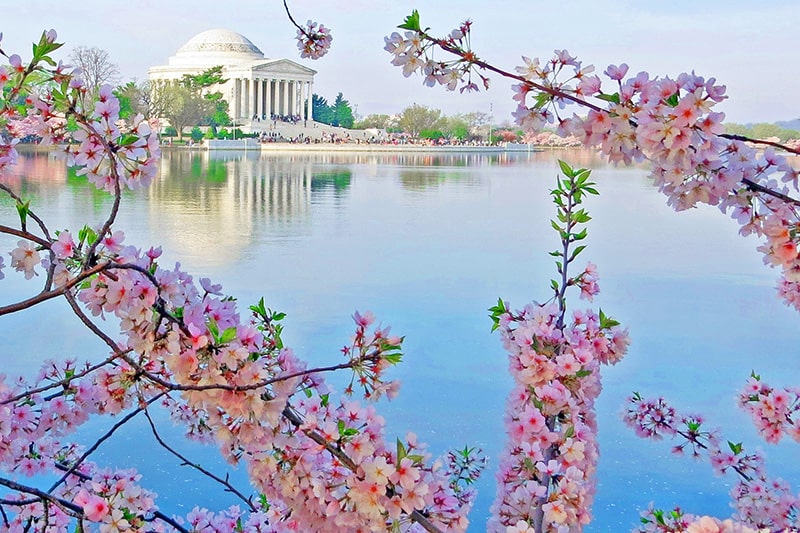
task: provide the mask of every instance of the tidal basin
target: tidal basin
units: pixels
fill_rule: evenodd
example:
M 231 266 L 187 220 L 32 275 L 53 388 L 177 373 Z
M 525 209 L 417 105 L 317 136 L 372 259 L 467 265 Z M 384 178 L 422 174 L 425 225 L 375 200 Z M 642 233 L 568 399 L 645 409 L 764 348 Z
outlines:
M 286 312 L 284 341 L 313 366 L 335 364 L 352 331 L 352 312 L 369 310 L 405 340 L 405 361 L 389 374 L 403 382 L 398 399 L 380 404 L 389 439 L 413 430 L 435 456 L 451 447 L 478 446 L 490 457 L 489 467 L 476 486 L 479 492 L 469 531 L 482 532 L 494 494 L 494 469 L 502 444 L 503 405 L 511 383 L 499 337 L 491 333 L 487 310 L 500 296 L 515 308 L 550 298 L 549 281 L 556 274 L 550 255 L 558 240 L 549 223 L 555 212 L 549 194 L 558 173 L 557 158 L 592 170 L 600 193 L 585 204 L 593 219 L 582 258 L 598 265 L 601 293 L 594 303 L 571 300 L 570 309 L 598 306 L 628 327 L 633 341 L 627 357 L 615 367 L 604 369 L 604 390 L 598 404 L 601 455 L 594 521 L 587 531 L 626 531 L 638 523 L 638 511 L 652 503 L 667 510 L 678 504 L 687 512 L 729 517 L 728 491 L 733 479 L 714 477 L 709 464 L 671 455 L 669 442 L 647 442 L 635 437 L 619 418 L 627 394 L 663 395 L 682 411 L 701 413 L 730 440 L 766 452 L 769 473 L 799 486 L 800 472 L 795 445 L 766 446 L 736 406 L 734 397 L 753 369 L 775 386 L 800 384 L 796 328 L 799 316 L 778 302 L 773 285 L 778 273 L 763 265 L 754 240 L 737 236 L 737 225 L 711 207 L 676 214 L 647 179 L 644 169 L 610 167 L 587 151 L 520 153 L 402 153 L 169 151 L 164 154 L 160 177 L 146 190 L 125 194 L 117 228 L 125 231 L 127 244 L 163 247 L 162 265 L 178 262 L 196 278 L 209 277 L 238 299 L 242 310 L 263 296 L 270 307 Z M 179 464 L 159 448 L 143 421 L 138 421 L 92 456 L 99 463 L 135 466 L 144 476 L 142 484 L 158 493 L 161 511 L 186 514 L 195 504 L 217 510 L 236 502 L 219 487 Z M 61 301 L 28 312 L 4 318 L 0 330 L 2 372 L 32 374 L 45 358 L 100 359 L 104 348 L 86 335 Z M 48 154 L 28 154 L 20 162 L 22 194 L 53 228 L 76 230 L 102 221 L 112 202 Z M 187 455 L 222 475 L 229 467 L 219 461 L 215 449 L 181 442 L 179 427 L 166 434 Z M 33 293 L 39 288 L 6 269 L 0 305 Z M 10 224 L 18 217 L 13 204 L 0 198 L 0 223 Z M 100 418 L 86 433 L 102 434 L 114 421 Z M 231 479 L 247 490 L 246 475 L 232 468 Z M 341 391 L 347 375 L 328 376 Z

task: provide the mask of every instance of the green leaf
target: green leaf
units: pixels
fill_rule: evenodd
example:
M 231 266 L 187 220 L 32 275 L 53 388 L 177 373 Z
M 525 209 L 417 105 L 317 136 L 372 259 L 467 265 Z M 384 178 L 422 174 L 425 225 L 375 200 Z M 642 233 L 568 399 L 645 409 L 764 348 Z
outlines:
M 127 146 L 132 144 L 140 138 L 136 135 L 127 133 L 121 136 L 117 142 L 118 146 Z
M 562 160 L 558 160 L 559 165 L 563 174 L 568 177 L 572 177 L 574 173 L 573 169 L 571 168 L 569 164 Z
M 407 456 L 407 451 L 405 447 L 399 438 L 397 438 L 396 446 L 397 454 L 396 452 L 397 458 L 397 464 L 399 465 L 400 461 Z
M 580 252 L 581 253 L 586 247 L 586 245 L 581 245 L 576 247 L 570 256 L 568 263 L 574 260 Z
M 266 496 L 264 494 L 260 494 L 259 497 L 259 502 L 261 506 L 261 511 L 265 511 L 269 510 L 270 506 Z
M 665 100 L 665 104 L 666 104 L 672 107 L 676 107 L 678 105 L 679 101 L 679 96 L 677 92 L 675 93 Z
M 236 327 L 229 327 L 224 331 L 219 339 L 218 344 L 226 344 L 230 342 L 236 338 L 237 331 Z
M 582 240 L 586 237 L 588 232 L 586 228 L 584 228 L 584 229 L 577 233 L 573 234 L 572 235 L 573 240 L 576 241 Z
M 575 373 L 578 378 L 582 378 L 588 376 L 592 374 L 592 370 L 586 369 L 582 369 Z
M 407 458 L 411 459 L 414 465 L 418 465 L 422 463 L 424 461 L 424 457 L 423 455 L 411 454 L 412 455 L 407 455 Z
M 490 317 L 493 321 L 493 325 L 491 331 L 493 332 L 499 327 L 500 317 L 507 312 L 507 308 L 501 297 L 498 300 L 497 305 L 494 306 L 488 309 L 490 312 Z
M 731 450 L 735 455 L 739 455 L 743 450 L 743 446 L 741 442 L 737 443 L 734 443 L 728 440 L 728 444 Z
M 405 29 L 418 32 L 421 31 L 420 24 L 420 18 L 419 13 L 415 8 L 411 14 L 405 18 L 403 24 L 399 25 L 398 28 Z
M 553 96 L 545 92 L 541 92 L 537 94 L 535 101 L 534 109 L 540 109 L 553 99 Z
M 619 93 L 608 94 L 602 93 L 596 96 L 596 97 L 601 100 L 617 104 L 621 103 L 620 102 L 620 98 Z
M 207 321 L 207 327 L 216 343 L 219 337 L 219 328 L 215 320 L 210 316 Z
M 28 215 L 30 211 L 30 199 L 24 203 L 17 199 L 16 207 L 20 220 L 23 230 L 25 229 Z
M 578 223 L 585 223 L 591 220 L 591 216 L 582 208 L 573 214 L 573 220 Z
M 399 364 L 402 360 L 402 354 L 388 354 L 390 355 L 385 355 L 384 354 L 383 359 L 390 363 L 390 364 L 395 365 Z
M 612 327 L 617 326 L 621 323 L 604 314 L 601 308 L 599 311 L 600 325 L 600 329 L 608 329 Z M 634 396 L 639 400 L 638 393 Z

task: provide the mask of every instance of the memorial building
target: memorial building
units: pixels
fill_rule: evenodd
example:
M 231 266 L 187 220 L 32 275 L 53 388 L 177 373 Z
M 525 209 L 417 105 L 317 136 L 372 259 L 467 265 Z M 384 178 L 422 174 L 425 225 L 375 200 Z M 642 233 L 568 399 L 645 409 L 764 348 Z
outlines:
M 197 34 L 182 46 L 168 61 L 168 65 L 156 66 L 149 69 L 150 81 L 169 80 L 179 80 L 186 74 L 195 75 L 218 65 L 222 66 L 222 75 L 226 82 L 213 90 L 219 90 L 229 105 L 229 113 L 236 123 L 253 127 L 262 121 L 267 121 L 274 117 L 290 117 L 301 122 L 312 121 L 312 102 L 314 70 L 287 59 L 267 59 L 260 49 L 241 34 L 223 29 L 213 29 Z

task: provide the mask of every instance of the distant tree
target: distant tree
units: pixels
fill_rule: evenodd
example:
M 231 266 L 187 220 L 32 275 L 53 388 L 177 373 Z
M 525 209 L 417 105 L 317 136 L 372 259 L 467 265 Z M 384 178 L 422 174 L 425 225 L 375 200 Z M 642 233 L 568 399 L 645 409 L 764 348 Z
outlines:
M 142 93 L 147 95 L 147 100 L 141 103 L 149 105 L 148 113 L 144 116 L 165 118 L 176 129 L 179 139 L 183 136 L 184 128 L 202 125 L 211 127 L 212 131 L 216 131 L 217 126 L 231 125 L 231 121 L 228 112 L 228 105 L 221 92 L 211 90 L 217 85 L 227 82 L 221 75 L 222 66 L 216 66 L 196 75 L 185 75 L 179 80 L 152 81 Z M 128 91 L 128 86 L 122 86 L 122 92 Z M 131 94 L 136 93 L 130 88 Z
M 117 64 L 111 61 L 110 57 L 107 51 L 96 47 L 89 47 L 79 46 L 72 50 L 69 56 L 70 60 L 75 66 L 80 68 L 82 72 L 81 76 L 86 86 L 90 92 L 95 93 L 103 84 L 115 84 L 119 81 L 120 75 L 119 68 Z
M 141 113 L 146 119 L 163 117 L 168 104 L 169 95 L 166 88 L 167 82 L 150 81 L 138 82 L 134 80 L 116 88 L 114 94 L 119 98 L 121 107 L 120 116 L 125 119 Z
M 208 117 L 212 110 L 212 103 L 197 92 L 179 83 L 167 83 L 158 89 L 163 91 L 168 102 L 162 116 L 167 119 L 177 132 L 179 139 L 182 139 L 184 128 L 198 125 L 204 118 Z
M 489 113 L 481 112 L 471 112 L 463 115 L 463 117 L 469 125 L 469 132 L 471 137 L 484 139 L 488 137 L 491 126 L 491 116 Z
M 424 130 L 430 130 L 438 128 L 442 115 L 440 110 L 436 109 L 432 109 L 416 103 L 402 110 L 398 124 L 401 130 L 415 137 L 419 136 L 419 133 Z
M 313 93 L 312 98 L 312 112 L 315 121 L 326 124 L 332 124 L 333 120 L 333 110 L 325 98 Z
M 493 135 L 493 140 L 498 140 L 504 142 L 514 142 L 518 140 L 519 136 L 517 132 L 507 129 L 505 129 L 496 131 Z
M 418 133 L 418 137 L 424 139 L 430 139 L 435 140 L 443 138 L 446 136 L 442 130 L 433 128 L 434 129 L 424 129 Z
M 190 89 L 204 94 L 210 87 L 223 84 L 227 82 L 227 79 L 224 79 L 222 75 L 222 65 L 218 65 L 210 68 L 197 75 L 184 74 L 181 84 Z
M 209 114 L 201 120 L 201 125 L 208 125 L 215 129 L 218 126 L 226 126 L 231 124 L 228 102 L 224 100 L 222 92 L 216 91 L 209 91 L 213 86 L 225 84 L 228 80 L 222 76 L 223 65 L 219 65 L 210 68 L 197 75 L 183 75 L 182 84 L 191 90 L 196 92 L 201 95 L 210 102 L 209 110 Z
M 441 126 L 444 136 L 455 139 L 464 140 L 470 137 L 470 125 L 464 115 L 455 115 L 443 118 L 441 122 Z
M 354 124 L 354 127 L 358 129 L 367 129 L 369 128 L 386 129 L 396 125 L 396 121 L 389 115 L 385 114 L 370 114 L 365 117 Z
M 339 92 L 331 109 L 333 117 L 332 118 L 332 125 L 347 128 L 353 128 L 354 120 L 353 112 L 348 101 L 343 98 L 343 94 Z
M 741 135 L 753 138 L 765 139 L 770 138 L 776 138 L 785 143 L 787 140 L 800 138 L 800 132 L 783 127 L 777 124 L 767 123 L 761 123 L 744 125 L 733 123 L 724 123 L 726 133 Z

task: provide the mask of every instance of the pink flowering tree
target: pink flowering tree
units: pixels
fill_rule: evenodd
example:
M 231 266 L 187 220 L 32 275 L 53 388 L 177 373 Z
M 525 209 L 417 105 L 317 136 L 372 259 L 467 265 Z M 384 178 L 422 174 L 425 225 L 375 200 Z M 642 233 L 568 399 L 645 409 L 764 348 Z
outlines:
M 509 369 L 516 383 L 507 400 L 505 419 L 507 441 L 498 466 L 498 490 L 488 528 L 491 532 L 520 532 L 578 530 L 590 522 L 598 454 L 596 417 L 594 403 L 601 390 L 600 365 L 617 363 L 625 354 L 629 341 L 626 330 L 600 310 L 567 312 L 567 291 L 578 289 L 581 297 L 590 300 L 599 292 L 597 269 L 591 262 L 575 275 L 570 267 L 586 246 L 580 243 L 587 237 L 586 224 L 591 217 L 581 206 L 584 196 L 597 194 L 588 170 L 572 168 L 563 161 L 559 163 L 564 176 L 551 193 L 557 208 L 557 217 L 551 223 L 560 236 L 560 247 L 549 254 L 556 258 L 557 279 L 551 280 L 552 297 L 543 304 L 533 303 L 513 313 L 501 299 L 491 310 L 495 329 L 499 329 L 504 346 L 509 356 Z
M 290 531 L 464 531 L 474 492 L 465 486 L 479 474 L 482 463 L 469 448 L 434 461 L 412 434 L 391 441 L 383 434 L 384 420 L 375 411 L 374 400 L 397 393 L 397 383 L 386 378 L 386 371 L 402 359 L 402 338 L 377 325 L 371 313 L 354 313 L 355 332 L 343 350 L 341 364 L 312 369 L 281 341 L 283 314 L 269 309 L 262 300 L 242 313 L 235 300 L 224 295 L 220 286 L 159 262 L 161 248 L 129 244 L 116 222 L 124 190 L 146 187 L 158 171 L 159 149 L 154 127 L 140 116 L 124 122 L 119 117 L 119 103 L 108 86 L 100 88 L 96 99 L 73 71 L 50 56 L 61 47 L 53 30 L 43 33 L 29 62 L 0 48 L 9 65 L 0 67 L 0 192 L 16 203 L 18 223 L 0 226 L 0 234 L 12 240 L 9 266 L 0 259 L 0 279 L 9 271 L 27 281 L 31 295 L 0 306 L 0 316 L 22 313 L 52 299 L 63 299 L 72 311 L 77 325 L 106 345 L 107 355 L 99 360 L 47 360 L 33 377 L 0 376 L 0 528 L 4 531 L 221 531 L 273 532 Z M 196 507 L 185 516 L 171 516 L 159 510 L 155 493 L 141 485 L 141 476 L 132 469 L 94 463 L 92 454 L 136 417 L 147 419 L 154 442 L 237 497 L 240 504 L 217 513 Z M 95 187 L 113 196 L 111 207 L 100 225 L 70 228 L 53 227 L 37 206 L 16 192 L 4 177 L 17 160 L 18 139 L 33 136 L 48 144 Z M 165 408 L 184 429 L 187 438 L 216 446 L 227 462 L 244 466 L 253 488 L 244 491 L 178 452 L 165 441 L 152 413 Z M 112 426 L 94 442 L 77 442 L 75 429 L 102 415 L 112 418 Z M 350 371 L 353 378 L 344 393 L 338 396 L 325 384 L 325 372 Z
M 385 38 L 385 50 L 392 55 L 391 63 L 402 68 L 405 77 L 420 73 L 426 86 L 442 85 L 448 90 L 472 91 L 489 88 L 492 73 L 515 81 L 512 98 L 518 103 L 514 118 L 533 140 L 537 131 L 546 126 L 554 127 L 558 134 L 591 149 L 597 150 L 615 164 L 647 163 L 653 181 L 677 211 L 703 204 L 715 206 L 740 224 L 740 234 L 758 236 L 765 264 L 779 269 L 778 293 L 785 303 L 800 311 L 800 281 L 798 171 L 785 154 L 800 154 L 800 150 L 771 141 L 726 134 L 722 123 L 724 115 L 713 108 L 726 98 L 724 86 L 693 73 L 683 73 L 675 78 L 654 76 L 644 71 L 629 76 L 627 64 L 609 65 L 600 75 L 564 50 L 556 50 L 552 59 L 527 58 L 513 71 L 504 70 L 480 58 L 470 47 L 471 21 L 467 21 L 443 37 L 436 37 L 421 26 L 419 13 L 415 10 L 393 34 Z M 739 531 L 796 529 L 798 525 L 798 500 L 783 481 L 767 478 L 760 455 L 746 452 L 741 443 L 723 442 L 718 432 L 706 430 L 701 417 L 676 415 L 663 399 L 647 400 L 636 394 L 631 399 L 625 419 L 641 436 L 657 438 L 665 435 L 680 439 L 676 451 L 690 447 L 695 455 L 707 457 L 718 472 L 734 471 L 739 479 L 732 493 L 736 514 L 733 521 L 655 510 L 648 511 L 643 518 L 644 531 Z M 738 398 L 767 442 L 775 442 L 785 435 L 800 443 L 796 413 L 800 406 L 797 388 L 774 389 L 754 374 Z M 507 531 L 579 530 L 580 514 L 566 526 L 541 526 L 541 509 L 513 525 Z M 498 502 L 513 498 L 513 488 L 500 477 Z M 539 487 L 530 493 L 541 502 L 546 494 Z M 516 380 L 521 368 L 511 366 Z M 544 511 L 545 516 L 555 517 L 552 508 Z M 516 442 L 510 427 L 509 443 Z

